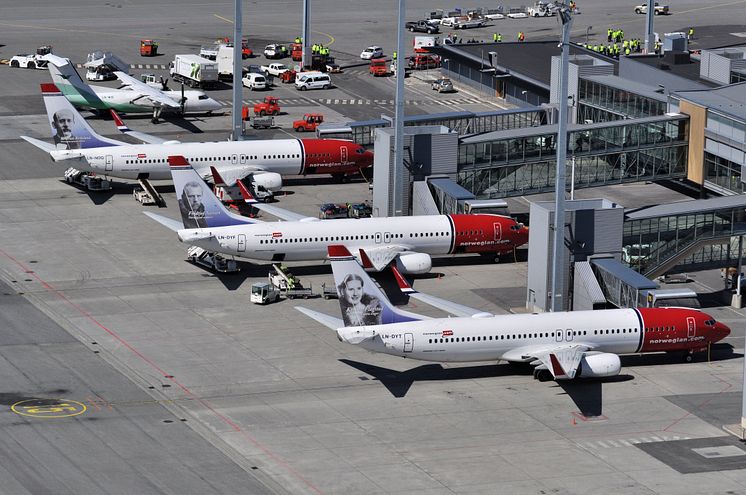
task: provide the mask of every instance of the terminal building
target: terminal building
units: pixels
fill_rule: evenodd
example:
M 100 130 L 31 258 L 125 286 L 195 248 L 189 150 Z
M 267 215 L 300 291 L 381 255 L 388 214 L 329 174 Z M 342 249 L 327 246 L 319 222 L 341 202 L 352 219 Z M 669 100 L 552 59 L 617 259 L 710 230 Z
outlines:
M 746 49 L 739 47 L 706 49 L 697 54 L 673 49 L 683 41 L 675 32 L 663 55 L 635 55 L 614 60 L 574 44 L 570 50 L 567 170 L 568 186 L 575 189 L 632 182 L 651 181 L 675 184 L 695 200 L 632 211 L 616 204 L 585 202 L 571 206 L 566 223 L 573 226 L 578 219 L 596 221 L 566 233 L 568 272 L 563 302 L 566 309 L 599 308 L 601 292 L 607 305 L 644 305 L 658 285 L 650 279 L 688 269 L 734 266 L 744 254 L 736 247 L 745 230 L 746 102 Z M 484 43 L 440 46 L 433 48 L 443 59 L 442 74 L 485 95 L 501 97 L 518 107 L 512 110 L 475 114 L 464 112 L 407 118 L 406 125 L 421 127 L 406 131 L 404 170 L 393 171 L 393 140 L 388 120 L 344 124 L 327 129 L 376 148 L 374 203 L 381 214 L 456 213 L 479 210 L 479 201 L 491 208 L 506 198 L 554 191 L 558 124 L 560 60 L 556 41 L 525 43 Z M 529 264 L 528 308 L 544 310 L 551 306 L 545 236 L 549 235 L 551 208 L 532 205 L 529 256 L 543 261 Z M 619 226 L 619 236 L 598 235 L 610 224 Z M 392 169 L 389 173 L 378 172 L 378 161 Z M 429 167 L 420 158 L 438 156 Z

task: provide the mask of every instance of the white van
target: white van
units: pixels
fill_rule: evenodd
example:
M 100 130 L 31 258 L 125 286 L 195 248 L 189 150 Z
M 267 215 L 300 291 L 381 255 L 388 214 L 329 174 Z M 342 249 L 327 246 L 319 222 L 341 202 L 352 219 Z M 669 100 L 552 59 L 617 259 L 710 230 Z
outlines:
M 252 89 L 252 90 L 267 89 L 267 81 L 264 75 L 260 74 L 253 73 L 249 73 L 244 76 L 242 80 L 243 86 Z
M 306 73 L 301 73 L 297 75 L 295 83 L 296 88 L 302 91 L 310 89 L 329 89 L 332 85 L 331 79 L 329 75 L 321 72 L 310 72 Z

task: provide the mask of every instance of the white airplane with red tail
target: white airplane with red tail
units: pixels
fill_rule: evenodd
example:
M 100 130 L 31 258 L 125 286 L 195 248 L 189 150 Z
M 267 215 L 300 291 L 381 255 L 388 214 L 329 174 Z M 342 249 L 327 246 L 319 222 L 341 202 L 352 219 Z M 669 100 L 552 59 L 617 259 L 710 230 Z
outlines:
M 729 335 L 730 329 L 702 311 L 688 308 L 646 308 L 525 314 L 495 315 L 448 302 L 433 296 L 419 298 L 458 316 L 453 318 L 431 318 L 404 311 L 392 305 L 345 246 L 331 245 L 329 253 L 342 311 L 342 320 L 305 308 L 296 308 L 336 332 L 341 341 L 360 346 L 370 351 L 419 360 L 445 362 L 503 361 L 532 363 L 535 367 L 534 376 L 541 380 L 567 380 L 580 377 L 599 378 L 619 375 L 621 367 L 619 355 L 655 352 L 682 352 L 688 362 L 695 352 L 702 351 Z M 397 274 L 401 287 L 410 293 L 414 292 L 402 277 Z

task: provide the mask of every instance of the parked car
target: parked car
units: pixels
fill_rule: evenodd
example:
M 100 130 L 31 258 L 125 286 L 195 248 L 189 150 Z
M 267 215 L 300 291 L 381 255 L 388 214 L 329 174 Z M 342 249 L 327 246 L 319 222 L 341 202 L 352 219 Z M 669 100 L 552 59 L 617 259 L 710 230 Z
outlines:
M 445 92 L 450 92 L 454 91 L 454 88 L 452 82 L 449 78 L 442 77 L 432 82 L 431 87 L 432 90 L 436 90 L 440 93 Z
M 263 74 L 249 73 L 243 77 L 242 82 L 243 86 L 248 88 L 252 90 L 263 90 L 268 88 L 266 77 Z
M 372 206 L 367 202 L 361 203 L 352 204 L 348 212 L 349 217 L 354 218 L 366 218 L 372 216 Z
M 655 2 L 654 5 L 654 15 L 667 15 L 670 13 L 669 6 L 667 5 L 662 6 Z M 635 6 L 634 11 L 637 14 L 647 14 L 647 4 L 642 4 Z
M 423 32 L 429 34 L 434 34 L 439 32 L 439 26 L 427 20 L 420 20 L 418 21 L 410 21 L 405 24 L 405 28 L 411 32 Z
M 360 58 L 364 60 L 369 60 L 375 58 L 383 57 L 383 49 L 378 46 L 370 46 L 361 51 Z
M 297 89 L 302 91 L 316 89 L 328 89 L 332 87 L 332 82 L 329 75 L 321 72 L 308 72 L 304 73 L 299 73 L 296 78 L 295 85 Z

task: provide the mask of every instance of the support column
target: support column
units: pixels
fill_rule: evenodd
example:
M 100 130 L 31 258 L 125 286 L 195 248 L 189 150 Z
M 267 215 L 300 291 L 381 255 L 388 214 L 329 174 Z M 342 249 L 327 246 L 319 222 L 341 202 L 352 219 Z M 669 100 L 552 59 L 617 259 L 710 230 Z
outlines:
M 241 109 L 243 88 L 242 83 L 242 0 L 235 0 L 234 21 L 234 32 L 233 39 L 234 43 L 233 58 L 233 65 L 232 118 L 232 140 L 238 141 L 243 139 L 242 117 L 242 113 Z
M 404 78 L 405 74 L 404 37 L 404 28 L 406 11 L 405 0 L 398 0 L 397 35 L 396 83 L 395 106 L 395 116 L 394 120 L 395 130 L 394 155 L 392 188 L 394 192 L 393 211 L 393 216 L 399 216 L 403 215 L 402 196 L 401 192 L 404 163 L 404 134 L 403 130 L 404 124 Z
M 311 48 L 310 37 L 311 33 L 310 30 L 311 0 L 303 0 L 303 17 L 302 40 L 303 49 L 302 52 L 302 60 L 301 64 L 302 70 L 311 65 L 311 53 L 310 46 Z

